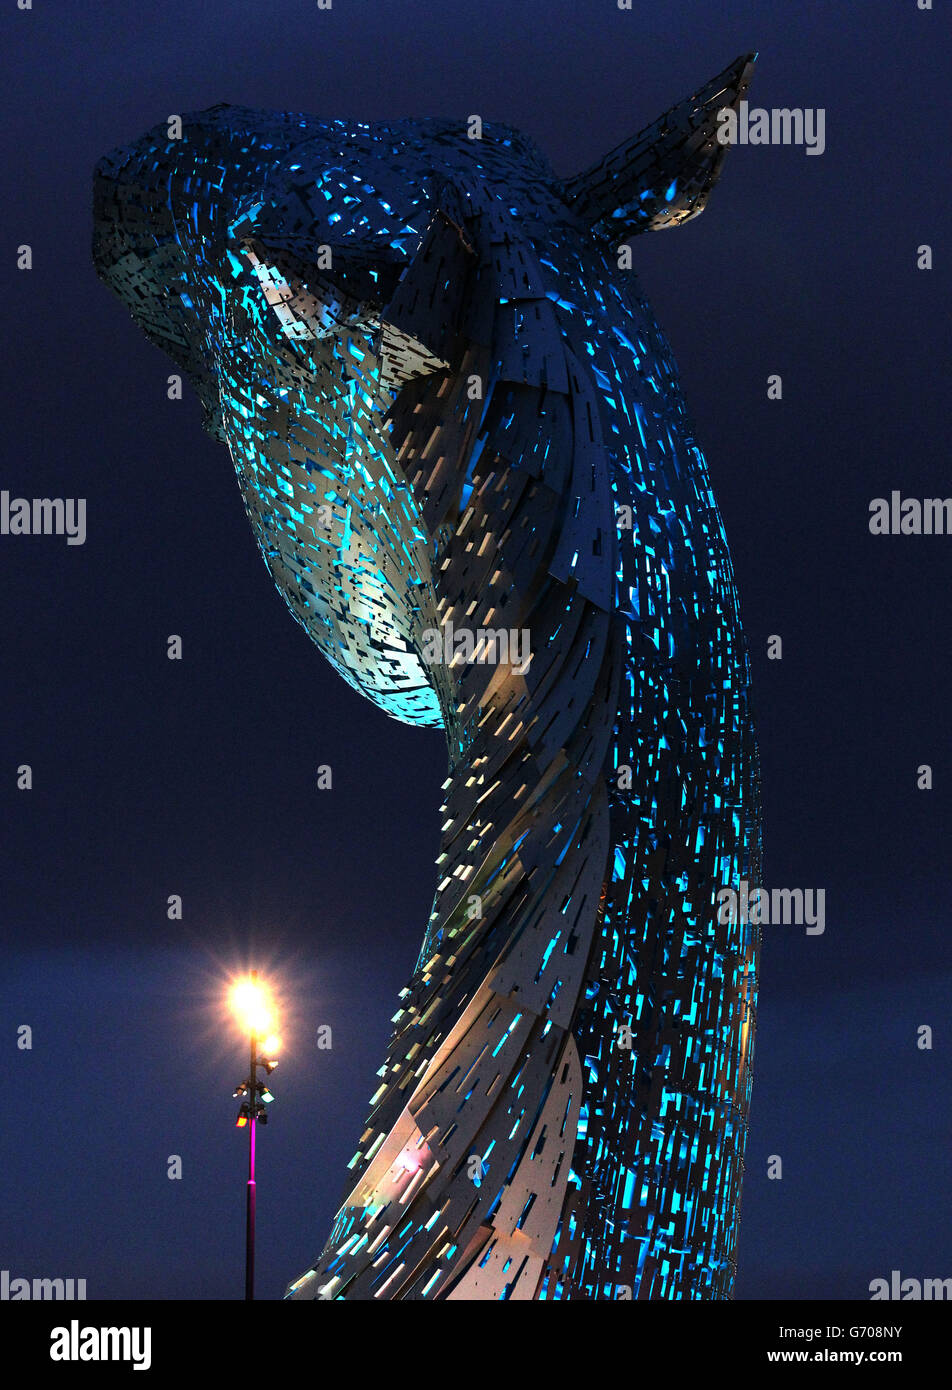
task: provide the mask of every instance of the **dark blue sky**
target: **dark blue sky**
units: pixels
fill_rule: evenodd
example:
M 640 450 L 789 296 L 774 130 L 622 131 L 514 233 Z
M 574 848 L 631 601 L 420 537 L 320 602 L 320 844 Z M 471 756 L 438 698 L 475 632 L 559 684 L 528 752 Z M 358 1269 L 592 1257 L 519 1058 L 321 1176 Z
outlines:
M 753 663 L 763 770 L 767 885 L 826 888 L 826 934 L 767 927 L 737 1291 L 739 1298 L 867 1298 L 869 1281 L 895 1268 L 920 1279 L 951 1273 L 949 699 L 952 664 L 945 612 L 952 568 L 952 538 L 869 536 L 871 497 L 948 495 L 948 23 L 909 0 L 864 0 L 863 5 L 640 0 L 630 15 L 608 3 L 336 0 L 329 14 L 307 0 L 76 6 L 37 0 L 31 13 L 3 7 L 7 175 L 0 213 L 7 404 L 2 486 L 17 494 L 88 498 L 88 542 L 0 537 L 4 644 L 0 796 L 5 833 L 0 1028 L 7 1082 L 0 1148 L 7 1197 L 0 1210 L 0 1266 L 20 1275 L 86 1277 L 90 1297 L 222 1298 L 241 1295 L 244 1148 L 230 1093 L 246 1064 L 240 1040 L 215 1018 L 223 972 L 272 961 L 294 1006 L 272 1117 L 261 1141 L 259 1291 L 276 1298 L 322 1246 L 364 1118 L 397 998 L 415 960 L 434 885 L 443 736 L 395 724 L 341 683 L 289 617 L 259 558 L 226 451 L 202 434 L 197 400 L 166 401 L 167 362 L 96 279 L 90 258 L 92 165 L 166 116 L 222 101 L 364 119 L 478 113 L 525 129 L 566 176 L 595 160 L 749 48 L 761 52 L 750 99 L 767 107 L 825 107 L 826 153 L 774 147 L 733 150 L 707 212 L 685 228 L 636 241 L 635 265 L 675 351 L 730 541 Z M 31 243 L 35 269 L 16 272 L 12 247 Z M 314 767 L 334 764 L 334 792 L 315 790 Z M 35 789 L 17 793 L 13 769 L 33 765 Z M 917 271 L 916 246 L 933 244 L 937 268 Z M 783 374 L 784 401 L 766 400 L 767 373 Z M 185 660 L 166 660 L 166 636 L 183 635 Z M 935 790 L 917 792 L 915 770 L 933 764 Z M 168 894 L 183 895 L 184 921 L 166 921 Z M 783 635 L 783 662 L 765 660 L 770 633 Z M 934 1051 L 915 1048 L 920 1023 L 935 1028 Z M 33 1052 L 16 1050 L 17 1025 L 33 1027 Z M 783 1156 L 783 1181 L 767 1181 L 767 1155 Z M 333 1051 L 315 1047 L 320 1023 L 333 1025 Z M 182 1155 L 183 1180 L 167 1180 L 168 1155 Z

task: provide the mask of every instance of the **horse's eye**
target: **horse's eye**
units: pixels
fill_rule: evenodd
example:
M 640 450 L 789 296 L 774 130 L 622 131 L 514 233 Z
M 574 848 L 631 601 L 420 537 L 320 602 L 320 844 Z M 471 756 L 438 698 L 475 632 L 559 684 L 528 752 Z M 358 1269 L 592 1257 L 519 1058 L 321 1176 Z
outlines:
M 367 318 L 368 308 L 364 285 L 354 277 L 346 277 L 333 267 L 332 256 L 322 268 L 319 261 L 306 260 L 297 252 L 286 247 L 266 245 L 257 238 L 247 237 L 241 242 L 238 254 L 256 280 L 284 335 L 292 340 L 324 339 L 346 327 L 354 327 Z
M 239 252 L 257 280 L 284 336 L 294 343 L 328 339 L 342 330 L 370 329 L 380 353 L 381 384 L 393 391 L 415 377 L 446 369 L 449 363 L 437 352 L 417 339 L 410 324 L 389 322 L 386 313 L 406 264 L 380 255 L 376 248 L 353 246 L 343 248 L 291 245 L 289 241 L 282 245 L 250 235 L 241 240 Z

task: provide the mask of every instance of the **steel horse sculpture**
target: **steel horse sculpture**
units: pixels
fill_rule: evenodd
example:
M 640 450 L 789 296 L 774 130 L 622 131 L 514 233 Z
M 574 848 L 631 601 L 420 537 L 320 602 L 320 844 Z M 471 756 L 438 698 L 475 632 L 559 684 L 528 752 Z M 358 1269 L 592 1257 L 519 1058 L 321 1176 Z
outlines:
M 432 119 L 363 124 L 219 105 L 113 152 L 96 167 L 94 256 L 98 273 L 193 384 L 213 435 L 228 445 L 259 548 L 292 613 L 344 678 L 397 720 L 445 729 L 449 758 L 435 900 L 416 968 L 404 992 L 336 1223 L 313 1265 L 289 1286 L 293 1299 L 715 1299 L 731 1297 L 749 1096 L 758 955 L 757 929 L 718 921 L 716 891 L 760 876 L 759 764 L 749 708 L 749 670 L 726 539 L 669 350 L 626 260 L 637 233 L 676 226 L 701 212 L 727 153 L 716 137 L 717 112 L 745 97 L 754 56 L 748 55 L 585 173 L 560 181 L 532 141 L 506 126 Z

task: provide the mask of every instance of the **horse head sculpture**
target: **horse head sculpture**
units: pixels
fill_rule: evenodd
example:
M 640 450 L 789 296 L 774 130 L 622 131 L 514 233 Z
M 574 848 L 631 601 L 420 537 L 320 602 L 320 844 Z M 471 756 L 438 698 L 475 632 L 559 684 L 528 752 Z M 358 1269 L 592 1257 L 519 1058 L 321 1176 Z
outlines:
M 632 237 L 679 224 L 701 212 L 727 153 L 716 137 L 717 112 L 744 98 L 754 60 L 748 55 L 586 173 L 560 181 L 533 142 L 506 126 L 432 119 L 363 124 L 218 105 L 109 154 L 95 171 L 96 270 L 195 386 L 209 431 L 228 446 L 261 553 L 294 616 L 346 680 L 397 720 L 445 728 L 449 762 L 434 905 L 332 1232 L 313 1265 L 288 1288 L 293 1298 L 404 1299 L 718 1298 L 730 1296 L 750 1079 L 758 940 L 754 927 L 718 921 L 717 889 L 759 875 L 759 768 L 748 703 L 749 672 L 727 543 L 669 350 L 629 266 Z

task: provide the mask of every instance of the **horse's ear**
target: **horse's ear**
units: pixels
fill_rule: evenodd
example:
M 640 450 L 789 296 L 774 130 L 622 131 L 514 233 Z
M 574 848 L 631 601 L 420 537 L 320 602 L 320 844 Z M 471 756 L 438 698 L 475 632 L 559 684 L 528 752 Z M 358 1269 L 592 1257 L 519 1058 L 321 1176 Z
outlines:
M 728 147 L 717 140 L 719 110 L 736 109 L 748 90 L 757 54 L 742 55 L 713 80 L 586 171 L 562 183 L 561 194 L 573 212 L 599 234 L 610 237 L 616 242 L 626 241 L 640 232 L 678 225 L 701 213 L 720 172 Z

